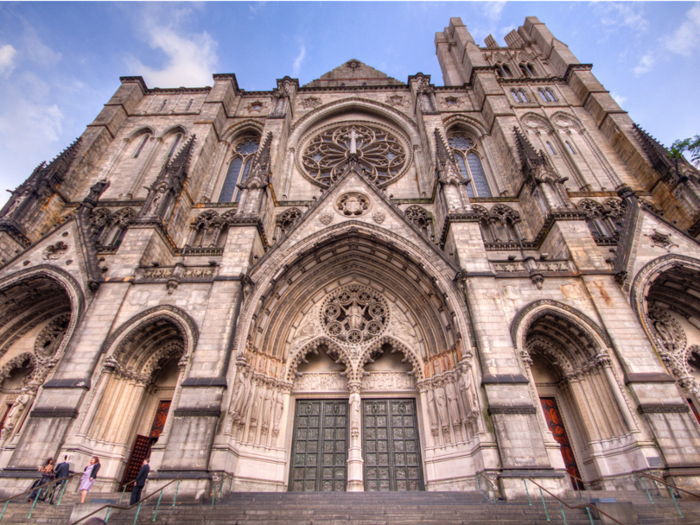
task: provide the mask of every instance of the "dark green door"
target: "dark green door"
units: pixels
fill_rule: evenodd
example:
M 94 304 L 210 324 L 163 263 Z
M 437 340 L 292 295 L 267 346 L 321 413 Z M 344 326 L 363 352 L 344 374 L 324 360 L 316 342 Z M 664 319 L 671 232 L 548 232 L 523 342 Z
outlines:
M 423 490 L 422 468 L 414 399 L 385 399 L 383 400 L 363 400 L 363 432 L 364 482 L 366 491 L 418 491 Z
M 348 400 L 297 400 L 296 404 L 292 458 L 293 463 L 290 469 L 289 491 L 345 491 L 347 474 L 348 420 Z

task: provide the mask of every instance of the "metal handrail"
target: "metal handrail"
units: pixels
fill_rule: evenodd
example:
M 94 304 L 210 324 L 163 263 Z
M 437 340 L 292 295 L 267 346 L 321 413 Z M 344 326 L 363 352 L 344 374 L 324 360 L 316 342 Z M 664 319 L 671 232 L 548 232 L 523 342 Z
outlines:
M 4 507 L 0 513 L 0 520 L 1 520 L 8 505 L 11 500 L 24 496 L 33 492 L 38 489 L 37 495 L 33 502 L 27 519 L 30 518 L 34 508 L 43 488 L 61 482 L 70 480 L 74 476 L 81 474 L 79 473 L 73 473 L 65 477 L 53 480 L 49 482 L 30 489 L 22 493 L 10 497 L 0 501 L 0 504 L 5 503 Z M 67 483 L 65 484 L 57 505 L 59 505 L 67 484 Z
M 179 485 L 183 478 L 178 478 L 170 481 L 158 489 L 144 497 L 137 503 L 127 506 L 122 506 L 118 504 L 106 504 L 102 506 L 90 513 L 69 524 L 71 525 L 75 525 L 90 517 L 106 508 L 110 509 L 106 518 L 105 523 L 108 519 L 112 509 L 128 510 L 138 506 L 137 512 L 133 523 L 136 524 L 143 502 L 160 492 L 153 519 L 155 522 L 157 515 L 164 489 L 177 481 L 178 483 L 172 505 L 175 506 Z
M 230 479 L 229 492 L 230 492 L 231 487 L 233 479 L 233 475 L 229 473 L 223 473 L 222 476 L 221 482 L 217 484 L 212 484 L 212 506 L 215 505 L 217 499 L 220 501 L 223 495 L 223 488 L 225 483 L 228 477 Z M 217 489 L 218 491 L 218 497 L 217 494 Z
M 572 474 L 567 471 L 567 473 L 570 477 L 575 479 L 578 481 L 580 481 L 584 488 L 588 493 L 588 497 L 591 498 L 590 490 L 591 489 L 586 487 L 587 484 L 590 485 L 590 483 L 586 481 L 579 477 Z M 579 495 L 579 499 L 582 499 L 580 487 L 579 489 L 578 484 L 576 484 L 576 486 L 575 490 L 577 490 Z
M 637 481 L 639 486 L 644 485 L 644 488 L 650 500 L 651 504 L 655 504 L 648 489 L 645 482 L 643 482 L 643 478 L 648 478 L 656 482 L 659 482 L 666 486 L 667 489 L 681 518 L 683 518 L 680 508 L 677 502 L 676 497 L 672 489 L 686 493 L 700 499 L 700 495 L 684 489 L 672 485 L 664 480 L 641 471 L 632 471 Z M 642 483 L 639 483 L 640 477 L 642 478 Z M 659 490 L 657 485 L 657 490 Z
M 604 512 L 591 503 L 574 506 L 570 505 L 547 489 L 543 487 L 531 478 L 523 478 L 528 498 L 529 505 L 532 506 L 529 494 L 525 480 L 529 481 L 536 485 L 540 489 L 540 493 L 547 518 L 547 521 L 550 521 L 544 497 L 542 491 L 546 492 L 559 502 L 560 509 L 565 521 L 566 520 L 562 506 L 566 506 L 568 508 L 573 510 L 578 509 L 586 509 L 590 521 L 593 525 L 593 520 L 589 509 L 590 507 L 619 525 L 624 525 L 617 519 Z
M 489 489 L 489 484 L 493 493 L 493 502 L 495 505 L 496 499 L 496 495 L 497 493 L 500 500 L 501 496 L 500 491 L 495 483 L 491 481 L 488 477 L 483 474 L 480 476 L 478 472 L 476 474 L 478 489 L 480 493 L 481 491 L 480 479 L 483 478 L 488 484 L 486 487 L 487 500 L 491 501 Z

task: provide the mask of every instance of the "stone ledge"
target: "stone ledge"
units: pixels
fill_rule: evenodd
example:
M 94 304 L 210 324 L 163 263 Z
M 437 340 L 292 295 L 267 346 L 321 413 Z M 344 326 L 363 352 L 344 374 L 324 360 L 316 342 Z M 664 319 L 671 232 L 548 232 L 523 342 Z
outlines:
M 497 375 L 489 374 L 483 376 L 482 381 L 482 385 L 499 384 L 528 384 L 529 382 L 525 376 L 521 374 L 499 374 Z
M 675 379 L 668 374 L 664 373 L 625 373 L 625 384 L 636 383 L 675 383 Z
M 218 408 L 179 408 L 175 410 L 174 415 L 176 417 L 219 417 L 222 411 Z
M 177 470 L 172 470 L 162 469 L 149 474 L 149 480 L 166 480 L 182 478 L 183 479 L 211 479 L 213 475 L 208 471 L 199 471 Z
M 30 414 L 29 418 L 69 418 L 73 419 L 77 417 L 78 413 L 77 409 L 72 409 L 64 408 L 66 409 L 56 408 L 48 408 L 44 409 L 40 408 L 35 408 Z
M 493 415 L 508 414 L 514 414 L 527 415 L 536 413 L 536 408 L 532 405 L 499 405 L 495 406 L 491 405 L 488 409 L 489 414 Z
M 77 378 L 75 379 L 52 379 L 46 382 L 43 386 L 44 389 L 59 388 L 83 388 L 87 390 L 91 389 L 91 379 Z
M 181 385 L 183 387 L 200 387 L 204 386 L 219 387 L 227 388 L 227 382 L 225 378 L 221 377 L 191 377 L 184 380 Z
M 562 478 L 566 477 L 566 473 L 557 470 L 544 468 L 537 468 L 532 470 L 526 469 L 504 469 L 498 476 L 498 478 L 523 478 L 527 477 L 534 478 Z
M 659 413 L 686 413 L 690 412 L 689 406 L 685 404 L 643 404 L 638 407 L 640 414 Z

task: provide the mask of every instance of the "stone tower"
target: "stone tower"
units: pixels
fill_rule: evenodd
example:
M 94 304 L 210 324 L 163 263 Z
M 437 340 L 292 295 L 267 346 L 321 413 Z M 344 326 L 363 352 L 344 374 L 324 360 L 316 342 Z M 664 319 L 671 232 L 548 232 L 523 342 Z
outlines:
M 634 471 L 646 470 L 688 487 L 698 483 L 700 376 L 700 173 L 634 124 L 593 75 L 536 17 L 505 36 L 505 49 L 490 35 L 480 47 L 458 17 L 434 39 L 445 86 L 418 72 L 403 83 L 353 58 L 307 85 L 285 76 L 269 91 L 244 91 L 233 74 L 217 74 L 206 88 L 148 88 L 140 77 L 122 77 L 120 87 L 79 139 L 49 164 L 41 164 L 12 195 L 0 217 L 0 486 L 7 492 L 25 488 L 41 459 L 67 454 L 77 470 L 95 455 L 102 459 L 98 488 L 115 491 L 134 478 L 144 457 L 150 457 L 153 482 L 184 477 L 181 491 L 198 498 L 224 477 L 236 491 L 477 490 L 477 473 L 491 478 L 507 497 L 520 495 L 522 476 L 536 477 L 553 491 L 565 490 L 577 476 L 601 489 L 632 488 Z

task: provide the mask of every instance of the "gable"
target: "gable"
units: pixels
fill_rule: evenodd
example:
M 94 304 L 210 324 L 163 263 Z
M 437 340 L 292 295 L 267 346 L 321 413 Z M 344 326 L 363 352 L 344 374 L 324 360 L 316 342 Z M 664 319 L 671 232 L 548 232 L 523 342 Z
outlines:
M 367 65 L 355 59 L 351 59 L 315 80 L 302 87 L 308 87 L 375 86 L 379 85 L 384 86 L 389 86 L 391 85 L 402 86 L 406 84 L 404 83 L 386 75 L 386 74 Z

